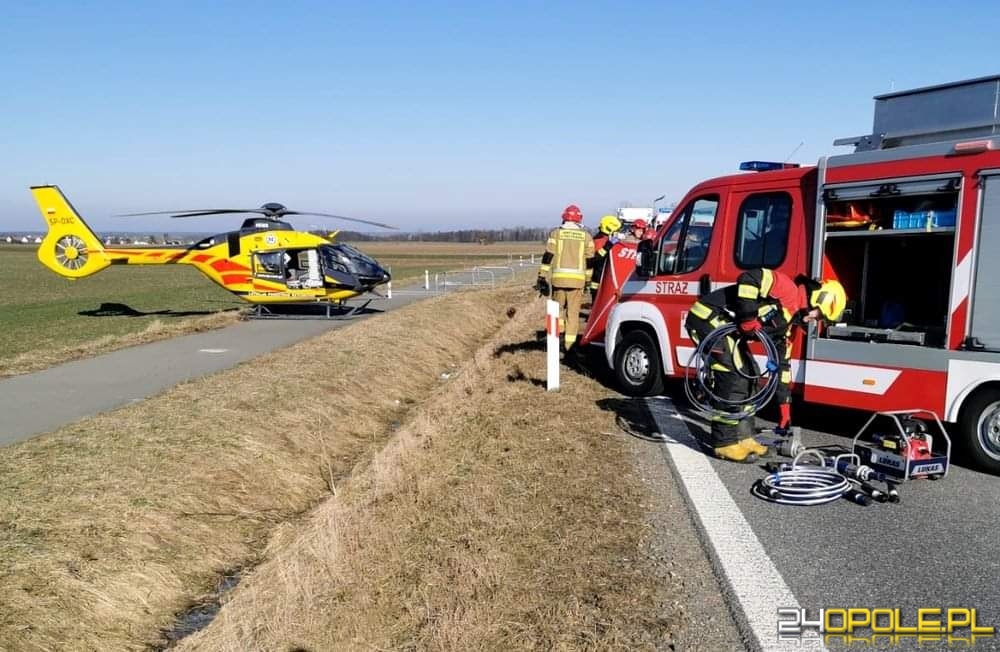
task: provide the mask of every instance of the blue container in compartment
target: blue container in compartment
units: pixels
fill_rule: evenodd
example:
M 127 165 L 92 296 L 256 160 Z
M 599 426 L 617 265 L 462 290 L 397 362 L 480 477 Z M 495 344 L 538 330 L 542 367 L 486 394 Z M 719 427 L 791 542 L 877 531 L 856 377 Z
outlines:
M 917 229 L 951 227 L 955 226 L 956 220 L 956 209 L 941 211 L 915 211 L 911 212 L 900 210 L 893 211 L 893 229 Z
M 939 211 L 932 211 L 933 215 L 933 228 L 946 227 L 954 227 L 956 223 L 956 210 L 952 209 L 953 210 Z

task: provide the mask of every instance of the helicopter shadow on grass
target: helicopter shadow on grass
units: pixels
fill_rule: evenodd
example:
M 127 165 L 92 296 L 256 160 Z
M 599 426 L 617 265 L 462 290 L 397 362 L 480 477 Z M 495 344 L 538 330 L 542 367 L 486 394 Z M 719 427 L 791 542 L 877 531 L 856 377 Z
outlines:
M 169 309 L 153 311 L 140 311 L 122 303 L 103 303 L 96 309 L 78 311 L 77 315 L 92 317 L 146 317 L 150 316 L 171 317 L 185 317 L 209 315 L 233 310 L 237 308 L 230 308 L 219 310 L 197 310 L 177 311 Z

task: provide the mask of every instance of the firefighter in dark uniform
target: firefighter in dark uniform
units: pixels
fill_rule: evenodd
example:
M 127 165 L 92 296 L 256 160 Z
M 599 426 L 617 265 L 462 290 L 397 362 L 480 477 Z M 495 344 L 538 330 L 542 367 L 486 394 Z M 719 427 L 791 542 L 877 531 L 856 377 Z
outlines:
M 600 219 L 598 232 L 594 235 L 595 259 L 592 276 L 589 286 L 592 300 L 598 291 L 604 268 L 609 261 L 612 249 L 619 241 L 617 234 L 622 229 L 622 223 L 615 215 L 606 215 Z
M 781 416 L 779 428 L 790 427 L 791 339 L 792 329 L 821 318 L 829 322 L 838 320 L 846 305 L 846 292 L 836 279 L 819 282 L 804 276 L 792 279 L 784 273 L 767 269 L 756 269 L 741 273 L 736 284 L 718 289 L 702 297 L 690 307 L 685 325 L 692 339 L 697 343 L 718 327 L 735 322 L 742 336 L 750 336 L 762 331 L 772 339 L 778 352 L 779 378 L 775 398 L 778 402 Z M 755 383 L 742 374 L 753 376 L 747 348 L 734 335 L 728 337 L 711 352 L 712 392 L 717 396 L 732 402 L 750 398 Z M 731 461 L 751 463 L 767 452 L 767 447 L 753 439 L 752 418 L 734 419 L 714 414 L 709 443 L 717 457 Z

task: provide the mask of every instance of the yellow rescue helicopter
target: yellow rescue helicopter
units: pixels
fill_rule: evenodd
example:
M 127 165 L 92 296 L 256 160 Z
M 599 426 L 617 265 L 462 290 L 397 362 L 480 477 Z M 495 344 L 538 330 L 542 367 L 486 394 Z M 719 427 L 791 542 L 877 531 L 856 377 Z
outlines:
M 92 275 L 111 265 L 190 264 L 217 284 L 248 302 L 255 304 L 277 304 L 325 302 L 328 306 L 345 302 L 390 281 L 390 275 L 377 261 L 347 244 L 334 243 L 335 232 L 326 237 L 296 230 L 282 218 L 291 215 L 314 215 L 393 229 L 390 225 L 331 214 L 293 211 L 278 203 L 268 203 L 253 209 L 210 209 L 137 213 L 127 215 L 169 215 L 180 218 L 227 214 L 251 214 L 239 229 L 205 238 L 191 245 L 120 247 L 105 246 L 88 226 L 57 186 L 45 185 L 30 188 L 47 225 L 47 233 L 37 251 L 39 261 L 55 273 L 72 280 Z

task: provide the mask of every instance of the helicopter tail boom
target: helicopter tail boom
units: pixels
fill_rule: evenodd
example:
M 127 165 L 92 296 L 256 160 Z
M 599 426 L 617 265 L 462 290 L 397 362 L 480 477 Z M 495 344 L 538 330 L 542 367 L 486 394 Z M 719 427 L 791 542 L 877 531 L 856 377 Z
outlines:
M 40 262 L 54 272 L 67 278 L 76 279 L 91 275 L 107 267 L 110 261 L 104 250 L 103 244 L 69 202 L 57 186 L 39 186 L 30 188 L 47 226 L 47 232 L 38 249 L 37 255 Z

